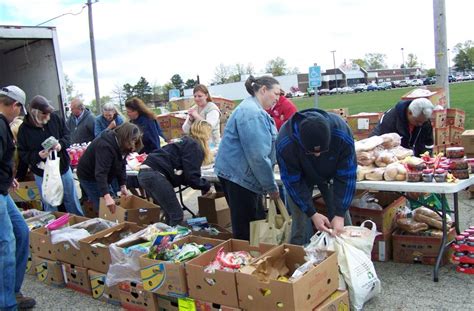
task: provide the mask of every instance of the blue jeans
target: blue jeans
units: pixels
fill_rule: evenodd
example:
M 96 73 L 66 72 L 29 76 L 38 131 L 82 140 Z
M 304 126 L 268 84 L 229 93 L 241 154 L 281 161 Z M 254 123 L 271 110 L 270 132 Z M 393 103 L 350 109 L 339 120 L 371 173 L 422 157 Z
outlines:
M 29 230 L 23 218 L 10 195 L 0 195 L 0 310 L 16 310 L 16 293 L 19 293 L 22 285 L 26 268 L 27 260 L 29 249 Z
M 87 197 L 92 202 L 94 210 L 97 212 L 99 211 L 100 197 L 102 197 L 98 185 L 96 181 L 91 181 L 85 180 L 79 179 L 81 186 L 86 193 Z M 110 185 L 109 186 L 109 191 L 112 195 L 113 191 Z M 118 186 L 118 181 L 117 184 Z
M 69 168 L 65 173 L 61 175 L 63 186 L 64 194 L 63 201 L 65 208 L 68 213 L 74 214 L 80 216 L 84 216 L 84 214 L 78 198 L 71 169 Z M 42 197 L 42 187 L 41 187 L 43 180 L 43 176 L 34 175 L 36 184 L 38 188 Z M 46 211 L 57 211 L 57 207 L 54 207 L 47 203 L 43 201 L 43 209 Z

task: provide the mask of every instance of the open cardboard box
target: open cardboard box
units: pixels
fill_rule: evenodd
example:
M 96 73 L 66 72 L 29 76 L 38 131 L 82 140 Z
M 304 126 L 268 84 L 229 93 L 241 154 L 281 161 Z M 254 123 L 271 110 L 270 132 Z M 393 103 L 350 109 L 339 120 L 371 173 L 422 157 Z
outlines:
M 233 235 L 229 230 L 217 224 L 215 224 L 209 223 L 209 226 L 218 230 L 220 232 L 216 234 L 214 234 L 210 233 L 210 232 L 203 229 L 201 230 L 195 231 L 192 226 L 188 226 L 191 230 L 191 234 L 195 236 L 198 236 L 210 238 L 217 239 L 225 241 L 232 239 Z
M 81 248 L 81 254 L 84 267 L 103 273 L 107 273 L 111 262 L 110 252 L 108 246 L 113 243 L 119 241 L 127 235 L 127 233 L 135 233 L 145 228 L 130 222 L 124 222 L 83 239 L 79 241 Z
M 88 274 L 90 282 L 92 297 L 99 300 L 109 303 L 117 305 L 121 305 L 118 285 L 116 285 L 109 287 L 106 284 L 106 273 L 102 273 L 97 271 L 88 270 Z
M 186 265 L 186 269 L 189 291 L 189 296 L 194 298 L 232 307 L 239 307 L 239 302 L 237 290 L 236 276 L 235 272 L 217 270 L 213 273 L 205 273 L 205 267 L 215 260 L 218 251 L 222 248 L 226 252 L 246 251 L 256 258 L 275 247 L 275 245 L 265 244 L 261 244 L 257 247 L 251 246 L 248 241 L 232 239 L 190 261 Z
M 253 264 L 245 267 L 236 273 L 236 277 L 239 300 L 239 307 L 246 310 L 310 310 L 321 303 L 327 298 L 337 289 L 339 282 L 337 259 L 335 252 L 328 252 L 328 257 L 296 280 L 287 282 L 274 279 L 263 281 L 259 280 L 258 276 L 253 274 L 257 269 Z M 303 247 L 289 244 L 283 244 L 272 249 L 258 258 L 254 263 L 258 262 L 261 259 L 269 257 L 276 260 L 280 257 L 284 257 L 284 263 L 289 270 L 289 276 L 301 265 L 305 263 L 305 252 Z
M 127 310 L 140 311 L 152 311 L 159 310 L 156 295 L 143 289 L 143 285 L 141 283 L 131 282 L 122 282 L 118 284 L 119 293 L 122 307 Z
M 331 294 L 329 298 L 328 298 L 315 308 L 314 307 L 313 311 L 323 311 L 346 310 L 350 310 L 349 299 L 349 295 L 347 290 L 342 291 L 338 290 Z
M 62 265 L 60 262 L 54 260 L 50 260 L 38 257 L 35 257 L 34 263 L 36 274 L 38 280 L 49 285 L 52 285 L 62 287 L 65 285 L 63 270 Z
M 185 263 L 177 263 L 147 258 L 147 254 L 143 254 L 139 259 L 141 269 L 140 273 L 142 280 L 144 289 L 148 291 L 167 296 L 180 297 L 184 297 L 188 295 L 188 288 L 185 267 Z M 220 245 L 224 241 L 220 240 L 194 236 L 190 235 L 172 243 L 172 245 L 182 246 L 184 244 L 194 242 L 198 244 L 210 244 L 214 246 Z
M 217 224 L 225 228 L 231 226 L 230 209 L 225 198 L 224 193 L 220 192 L 204 196 L 198 196 L 198 203 L 199 213 L 200 217 L 206 217 L 209 223 Z
M 41 196 L 38 188 L 35 181 L 27 181 L 23 182 L 20 182 L 19 185 L 18 189 L 14 189 L 9 192 L 9 193 L 12 198 L 14 202 L 41 201 Z
M 55 246 L 51 242 L 51 237 L 48 231 L 45 227 L 41 227 L 30 232 L 30 251 L 37 256 L 48 259 L 52 260 L 56 260 L 57 256 L 55 252 Z M 88 220 L 88 218 L 74 215 L 70 214 L 69 221 L 69 225 L 72 225 Z
M 107 207 L 103 198 L 100 199 L 99 217 L 105 219 L 120 222 L 126 221 L 133 222 L 139 225 L 146 225 L 159 222 L 160 218 L 160 208 L 158 205 L 134 195 L 131 195 L 126 197 L 121 196 L 119 204 L 116 207 L 115 213 L 111 213 Z

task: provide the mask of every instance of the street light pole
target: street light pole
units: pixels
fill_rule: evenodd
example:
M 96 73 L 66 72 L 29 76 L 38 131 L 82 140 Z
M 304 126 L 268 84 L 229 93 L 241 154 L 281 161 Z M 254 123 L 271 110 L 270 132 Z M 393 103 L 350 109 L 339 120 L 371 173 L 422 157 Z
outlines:
M 450 49 L 447 49 L 448 61 L 448 75 L 451 75 L 450 58 Z
M 100 100 L 99 89 L 98 80 L 97 69 L 96 60 L 95 47 L 94 36 L 93 27 L 92 8 L 92 4 L 91 0 L 88 0 L 87 3 L 88 8 L 89 26 L 90 39 L 91 55 L 93 71 L 94 84 L 95 92 L 96 105 L 98 113 L 101 111 L 100 108 Z
M 333 58 L 334 72 L 335 84 L 336 90 L 336 92 L 338 87 L 337 78 L 336 69 L 335 54 L 336 50 L 332 50 L 334 51 L 329 51 L 333 54 Z
M 403 47 L 401 48 L 402 58 L 403 73 L 404 77 L 403 77 L 405 80 L 406 72 L 406 66 L 404 58 L 404 49 Z

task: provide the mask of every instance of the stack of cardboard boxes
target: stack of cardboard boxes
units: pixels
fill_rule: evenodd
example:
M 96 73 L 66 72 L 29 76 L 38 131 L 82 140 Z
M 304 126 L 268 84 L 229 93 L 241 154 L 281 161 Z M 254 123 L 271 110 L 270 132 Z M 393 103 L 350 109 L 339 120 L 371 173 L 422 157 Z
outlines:
M 221 137 L 223 134 L 223 132 L 226 124 L 230 116 L 236 105 L 234 101 L 221 97 L 212 97 L 213 101 L 218 107 L 219 108 L 221 113 L 220 120 L 220 127 Z
M 383 113 L 379 112 L 373 113 L 362 113 L 351 115 L 347 117 L 347 122 L 352 131 L 355 140 L 361 140 L 369 137 L 370 134 L 377 125 Z
M 471 130 L 466 130 L 462 133 L 461 138 L 461 144 L 464 148 L 466 157 L 467 157 L 470 164 L 471 172 L 472 173 L 474 173 L 474 130 L 470 129 Z M 469 189 L 470 194 L 470 198 L 474 198 L 474 186 L 471 186 Z
M 172 139 L 182 137 L 183 133 L 182 127 L 186 119 L 186 114 L 182 113 L 168 113 L 166 114 L 162 114 L 157 117 L 159 123 L 164 135 L 168 139 Z
M 461 136 L 464 131 L 465 113 L 462 109 L 447 108 L 449 109 L 438 110 L 434 110 L 432 118 L 432 122 L 435 147 L 434 148 L 434 153 L 438 153 L 441 152 L 445 153 L 445 148 L 453 146 L 461 146 Z

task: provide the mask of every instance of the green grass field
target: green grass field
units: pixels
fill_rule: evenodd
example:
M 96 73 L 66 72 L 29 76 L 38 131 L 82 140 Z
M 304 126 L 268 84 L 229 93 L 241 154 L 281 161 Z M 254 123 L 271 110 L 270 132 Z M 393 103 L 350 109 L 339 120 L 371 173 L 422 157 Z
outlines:
M 362 93 L 324 96 L 319 96 L 319 107 L 323 109 L 348 108 L 351 115 L 363 112 L 382 112 L 387 110 L 398 102 L 402 96 L 413 88 L 403 88 L 384 91 L 374 92 L 366 92 Z M 474 80 L 468 82 L 456 83 L 450 84 L 450 96 L 451 108 L 458 108 L 464 110 L 466 114 L 465 129 L 474 129 Z M 298 108 L 300 110 L 314 107 L 314 97 L 306 97 L 304 98 L 293 98 L 292 100 Z

